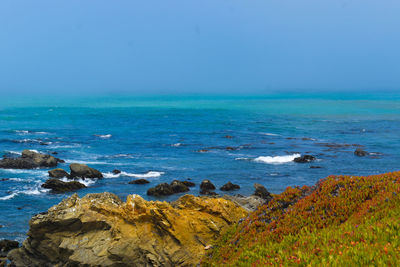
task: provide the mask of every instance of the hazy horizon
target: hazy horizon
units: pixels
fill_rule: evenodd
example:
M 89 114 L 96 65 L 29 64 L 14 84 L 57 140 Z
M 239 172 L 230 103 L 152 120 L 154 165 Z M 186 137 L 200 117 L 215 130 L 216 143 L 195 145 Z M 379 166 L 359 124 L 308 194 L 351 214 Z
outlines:
M 123 0 L 112 3 L 104 0 L 92 1 L 17 1 L 5 0 L 0 3 L 0 59 L 0 91 L 5 95 L 19 95 L 49 94 L 53 95 L 130 94 L 264 94 L 280 92 L 330 92 L 334 91 L 371 92 L 382 90 L 392 92 L 400 89 L 400 18 L 398 14 L 400 2 L 392 0 L 386 1 L 361 0 L 323 1 L 313 0 L 295 1 L 255 0 L 251 2 L 214 0 L 194 1 L 175 0 L 133 1 Z

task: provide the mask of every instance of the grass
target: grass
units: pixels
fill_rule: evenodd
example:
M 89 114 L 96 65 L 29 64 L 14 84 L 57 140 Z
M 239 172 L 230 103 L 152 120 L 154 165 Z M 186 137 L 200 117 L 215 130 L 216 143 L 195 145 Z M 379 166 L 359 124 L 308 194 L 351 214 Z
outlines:
M 213 250 L 202 260 L 202 266 L 219 266 L 223 265 L 236 266 L 388 266 L 398 266 L 400 262 L 400 171 L 385 174 L 359 177 L 353 176 L 330 176 L 323 180 L 313 187 L 289 187 L 282 193 L 274 196 L 273 200 L 259 208 L 241 223 L 232 227 L 215 245 Z

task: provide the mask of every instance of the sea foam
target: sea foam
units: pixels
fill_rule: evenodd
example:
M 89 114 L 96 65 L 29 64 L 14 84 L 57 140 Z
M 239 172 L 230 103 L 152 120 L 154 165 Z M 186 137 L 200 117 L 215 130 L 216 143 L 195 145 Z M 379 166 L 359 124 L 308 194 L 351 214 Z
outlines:
M 146 172 L 148 173 L 141 174 L 129 173 L 122 171 L 122 172 L 118 174 L 110 173 L 103 173 L 104 178 L 117 178 L 121 176 L 133 177 L 138 178 L 154 178 L 159 177 L 164 174 L 164 172 L 152 171 Z
M 302 156 L 299 154 L 291 154 L 293 155 L 277 156 L 260 156 L 254 159 L 254 161 L 259 162 L 270 164 L 282 164 L 286 163 L 291 162 L 296 158 Z

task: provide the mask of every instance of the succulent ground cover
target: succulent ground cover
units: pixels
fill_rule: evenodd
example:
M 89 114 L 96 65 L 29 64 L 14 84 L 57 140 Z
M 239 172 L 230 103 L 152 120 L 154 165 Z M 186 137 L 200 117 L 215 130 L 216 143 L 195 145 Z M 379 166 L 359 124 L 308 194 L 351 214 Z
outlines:
M 221 265 L 238 266 L 390 266 L 398 266 L 400 262 L 400 172 L 392 172 L 378 175 L 364 176 L 330 176 L 322 180 L 315 187 L 289 187 L 282 193 L 274 196 L 270 202 L 260 207 L 240 223 L 230 228 L 228 232 L 215 244 L 214 248 L 203 260 L 202 265 L 207 266 L 217 266 Z

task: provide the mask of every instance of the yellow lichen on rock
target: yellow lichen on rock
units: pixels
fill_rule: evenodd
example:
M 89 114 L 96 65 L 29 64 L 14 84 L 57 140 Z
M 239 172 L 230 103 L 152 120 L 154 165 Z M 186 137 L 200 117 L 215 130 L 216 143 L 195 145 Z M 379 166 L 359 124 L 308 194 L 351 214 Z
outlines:
M 11 252 L 9 257 L 16 266 L 24 266 L 28 263 L 32 266 L 68 266 L 72 265 L 109 266 L 186 266 L 197 265 L 209 246 L 219 237 L 227 226 L 236 222 L 247 215 L 247 211 L 233 202 L 225 199 L 219 198 L 196 197 L 192 195 L 186 195 L 171 203 L 156 201 L 147 201 L 137 195 L 128 196 L 127 201 L 123 202 L 116 196 L 110 193 L 90 194 L 80 199 L 76 194 L 49 209 L 47 213 L 34 216 L 30 223 L 29 236 L 21 248 Z

